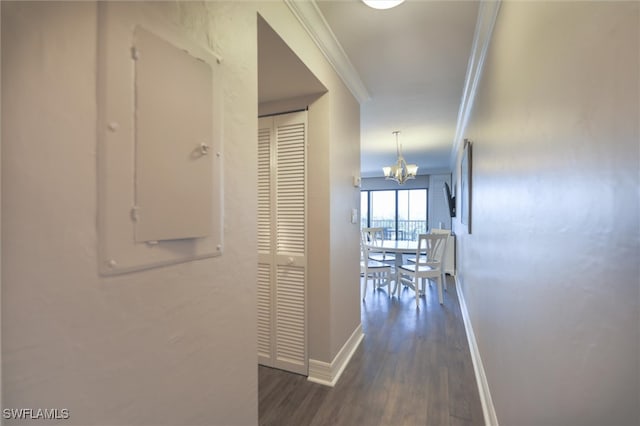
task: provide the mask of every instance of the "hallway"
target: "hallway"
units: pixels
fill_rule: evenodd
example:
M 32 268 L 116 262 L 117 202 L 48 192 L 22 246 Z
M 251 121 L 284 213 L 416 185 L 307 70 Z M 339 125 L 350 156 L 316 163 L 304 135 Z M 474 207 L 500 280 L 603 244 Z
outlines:
M 399 298 L 389 298 L 383 289 L 372 294 L 370 285 L 366 300 L 362 303 L 362 324 L 365 337 L 334 389 L 310 382 L 305 377 L 259 366 L 259 424 L 264 425 L 439 425 L 483 425 L 484 419 L 453 278 L 448 276 L 449 287 L 443 307 L 438 304 L 436 285 L 428 288 L 427 297 L 420 300 L 420 311 L 416 310 L 412 291 L 405 289 Z

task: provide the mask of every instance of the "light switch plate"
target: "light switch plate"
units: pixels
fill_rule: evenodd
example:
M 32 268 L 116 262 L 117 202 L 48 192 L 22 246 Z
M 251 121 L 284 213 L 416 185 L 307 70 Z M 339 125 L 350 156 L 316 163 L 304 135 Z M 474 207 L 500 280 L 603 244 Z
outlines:
M 358 210 L 355 208 L 353 208 L 351 212 L 351 223 L 353 224 L 357 224 L 358 222 Z

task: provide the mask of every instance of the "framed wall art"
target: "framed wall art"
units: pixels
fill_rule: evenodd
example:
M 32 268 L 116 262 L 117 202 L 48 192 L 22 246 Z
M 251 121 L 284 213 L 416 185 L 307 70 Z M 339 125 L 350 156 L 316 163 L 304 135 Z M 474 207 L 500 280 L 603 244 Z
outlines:
M 460 215 L 462 224 L 467 226 L 467 232 L 471 235 L 472 229 L 472 217 L 471 213 L 472 191 L 472 142 L 465 138 L 461 165 L 460 177 L 461 187 L 461 196 Z

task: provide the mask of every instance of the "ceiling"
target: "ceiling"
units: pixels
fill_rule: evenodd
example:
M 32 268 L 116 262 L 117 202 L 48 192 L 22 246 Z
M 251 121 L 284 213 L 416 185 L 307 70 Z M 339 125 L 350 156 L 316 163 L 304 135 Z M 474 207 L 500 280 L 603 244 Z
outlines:
M 440 1 L 408 0 L 393 9 L 383 10 L 370 9 L 359 0 L 316 0 L 314 10 L 321 15 L 320 21 L 328 26 L 338 45 L 337 50 L 347 55 L 344 61 L 348 69 L 346 83 L 361 102 L 361 176 L 366 177 L 382 176 L 382 166 L 393 164 L 396 159 L 396 146 L 392 131 L 401 130 L 399 138 L 406 161 L 419 165 L 419 175 L 449 171 L 449 163 L 469 58 L 471 52 L 479 1 Z M 295 90 L 291 86 L 293 79 L 283 79 L 281 66 L 286 57 L 311 74 L 266 23 L 259 25 L 259 59 L 259 90 L 260 102 L 283 97 L 278 92 Z M 305 94 L 322 91 L 317 81 L 298 82 L 305 88 L 297 88 Z M 280 57 L 279 62 L 267 60 L 273 48 Z M 344 80 L 346 74 L 332 62 Z M 308 28 L 318 24 L 306 22 Z

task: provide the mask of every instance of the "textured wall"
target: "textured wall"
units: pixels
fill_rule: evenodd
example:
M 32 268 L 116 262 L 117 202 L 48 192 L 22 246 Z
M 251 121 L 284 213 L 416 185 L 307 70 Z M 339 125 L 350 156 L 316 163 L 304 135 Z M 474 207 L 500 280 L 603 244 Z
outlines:
M 458 272 L 500 424 L 509 425 L 639 425 L 640 272 L 639 149 L 639 18 L 637 2 L 502 2 L 470 124 L 464 136 L 473 140 L 473 233 L 467 236 L 457 217 L 453 226 L 459 238 Z
M 328 230 L 321 242 L 320 275 L 329 279 L 316 282 L 325 303 L 316 304 L 309 330 L 310 358 L 329 362 L 360 322 L 358 283 L 358 225 L 349 224 L 350 210 L 358 205 L 357 190 L 351 186 L 351 175 L 359 169 L 359 106 L 283 2 L 228 2 L 167 2 L 121 3 L 122 13 L 143 13 L 157 18 L 157 24 L 178 26 L 191 38 L 221 54 L 223 61 L 224 103 L 224 256 L 108 278 L 97 275 L 96 65 L 97 5 L 91 2 L 2 3 L 2 241 L 3 407 L 68 408 L 72 418 L 65 424 L 229 424 L 253 424 L 257 423 L 256 316 L 256 226 L 257 54 L 256 37 L 258 11 L 337 97 L 318 106 L 320 114 L 329 115 L 328 143 L 323 149 L 324 179 L 330 186 L 320 197 L 326 207 L 317 229 Z M 329 163 L 340 167 L 339 179 L 329 181 Z M 336 193 L 336 203 L 326 201 Z
M 4 408 L 68 408 L 71 417 L 65 424 L 88 425 L 257 424 L 257 390 L 255 324 L 256 251 L 254 246 L 256 198 L 255 185 L 257 94 L 255 5 L 244 3 L 153 3 L 120 5 L 125 9 L 158 16 L 158 25 L 176 25 L 201 44 L 211 46 L 224 57 L 224 150 L 225 154 L 224 221 L 225 254 L 221 257 L 106 278 L 97 275 L 96 192 L 96 62 L 97 6 L 90 2 L 2 3 L 2 230 L 2 256 L 3 398 Z

